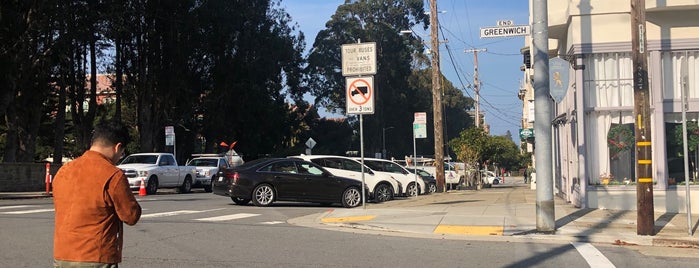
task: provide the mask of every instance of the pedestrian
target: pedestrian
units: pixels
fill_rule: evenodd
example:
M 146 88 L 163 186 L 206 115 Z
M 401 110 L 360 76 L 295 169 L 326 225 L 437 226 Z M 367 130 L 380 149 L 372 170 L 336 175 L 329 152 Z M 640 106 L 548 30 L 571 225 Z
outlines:
M 113 121 L 99 123 L 95 128 L 92 135 L 90 148 L 83 155 L 60 168 L 53 181 L 53 196 L 55 211 L 54 250 L 54 267 L 117 267 L 121 260 L 124 234 L 123 223 L 134 226 L 141 217 L 141 208 L 134 196 L 124 172 L 114 165 L 124 156 L 126 144 L 130 141 L 128 130 L 123 124 Z
M 525 168 L 523 174 L 524 172 L 524 183 L 526 184 L 528 180 L 528 169 Z

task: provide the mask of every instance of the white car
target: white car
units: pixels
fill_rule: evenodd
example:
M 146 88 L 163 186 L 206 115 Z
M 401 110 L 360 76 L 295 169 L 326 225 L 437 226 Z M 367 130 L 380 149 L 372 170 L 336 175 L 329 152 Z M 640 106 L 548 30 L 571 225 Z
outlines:
M 334 175 L 362 181 L 361 163 L 353 159 L 347 157 L 327 155 L 299 155 L 297 156 L 290 156 L 290 158 L 298 158 L 315 163 L 323 167 Z M 393 199 L 393 195 L 400 195 L 401 186 L 392 176 L 383 174 L 378 174 L 365 165 L 364 170 L 364 179 L 366 186 L 369 190 L 369 198 L 377 202 L 383 202 Z
M 502 179 L 496 175 L 493 171 L 482 171 L 482 177 L 481 177 L 483 182 L 486 187 L 491 187 L 492 185 L 496 185 L 502 183 Z
M 398 163 L 389 160 L 374 158 L 364 158 L 364 163 L 377 173 L 389 174 L 403 185 L 402 193 L 406 196 L 413 196 L 417 194 L 425 194 L 426 185 L 423 179 L 418 175 L 411 173 Z M 353 158 L 359 161 L 361 158 Z M 417 180 L 417 188 L 415 183 Z
M 219 156 L 201 156 L 192 159 L 187 162 L 186 166 L 191 166 L 196 168 L 196 178 L 193 187 L 203 187 L 206 192 L 212 192 L 212 183 L 216 178 L 219 170 L 224 168 L 228 168 L 230 167 L 229 163 L 225 157 Z

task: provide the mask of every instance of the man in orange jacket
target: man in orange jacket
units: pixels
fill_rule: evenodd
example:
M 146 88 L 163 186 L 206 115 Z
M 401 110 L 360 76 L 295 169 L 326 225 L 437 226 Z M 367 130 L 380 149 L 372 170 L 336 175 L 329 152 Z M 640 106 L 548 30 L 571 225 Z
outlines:
M 123 235 L 123 223 L 135 225 L 141 217 L 141 208 L 131 191 L 125 173 L 114 165 L 123 157 L 126 145 L 130 139 L 127 128 L 123 124 L 116 122 L 102 122 L 95 127 L 92 137 L 90 149 L 81 156 L 60 168 L 53 182 L 53 196 L 55 211 L 54 252 L 54 267 L 117 267 L 122 259 Z

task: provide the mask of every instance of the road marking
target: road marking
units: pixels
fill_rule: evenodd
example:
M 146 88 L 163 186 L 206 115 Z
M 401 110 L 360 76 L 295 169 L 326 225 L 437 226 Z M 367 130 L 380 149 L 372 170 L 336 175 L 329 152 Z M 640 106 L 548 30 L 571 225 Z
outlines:
M 279 224 L 286 223 L 283 221 L 270 221 L 266 222 L 261 222 L 261 224 L 266 224 L 270 225 Z
M 54 209 L 36 209 L 32 210 L 15 211 L 5 212 L 0 212 L 0 214 L 16 215 L 19 214 L 27 214 L 34 213 L 49 212 L 54 211 Z
M 373 220 L 376 216 L 374 215 L 368 215 L 364 216 L 357 216 L 343 217 L 325 218 L 321 219 L 322 222 L 327 223 L 349 222 L 364 221 Z
M 599 250 L 589 243 L 575 242 L 570 242 L 577 250 L 590 266 L 591 267 L 598 267 L 605 268 L 607 267 L 612 268 L 616 266 L 604 256 Z
M 142 215 L 141 218 L 150 218 L 161 217 L 172 216 L 190 214 L 203 212 L 203 211 L 183 210 L 178 210 L 180 211 L 165 212 L 148 214 Z
M 34 205 L 18 205 L 16 206 L 4 206 L 0 207 L 0 209 L 13 209 L 22 208 L 33 207 L 37 207 Z
M 236 213 L 238 214 L 235 214 L 220 216 L 205 218 L 200 218 L 195 220 L 202 221 L 210 221 L 214 222 L 231 220 L 238 219 L 246 218 L 250 217 L 259 216 L 260 214 L 240 213 Z
M 502 226 L 472 226 L 450 225 L 438 225 L 433 232 L 434 233 L 448 234 L 471 235 L 497 235 L 502 236 L 504 231 Z

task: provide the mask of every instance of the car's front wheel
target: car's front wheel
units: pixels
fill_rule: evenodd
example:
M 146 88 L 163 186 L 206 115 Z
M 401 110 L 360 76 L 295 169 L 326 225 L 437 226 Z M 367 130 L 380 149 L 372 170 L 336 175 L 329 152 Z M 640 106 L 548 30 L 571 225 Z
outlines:
M 252 198 L 253 203 L 257 206 L 270 206 L 274 202 L 275 198 L 275 193 L 274 189 L 271 185 L 267 184 L 261 184 L 256 187 L 253 191 Z
M 392 199 L 393 197 L 393 189 L 388 185 L 384 184 L 380 184 L 378 185 L 377 185 L 374 191 L 374 201 L 378 203 L 388 201 Z
M 428 193 L 431 194 L 436 192 L 437 188 L 435 183 L 429 183 L 428 188 Z
M 148 195 L 151 195 L 156 194 L 156 193 L 158 189 L 158 181 L 157 177 L 153 176 L 148 179 L 148 182 L 146 186 L 146 191 Z
M 205 192 L 210 193 L 211 193 L 213 188 L 213 184 L 216 178 L 216 176 L 213 176 L 209 184 L 208 185 L 204 185 L 203 187 Z
M 410 183 L 407 188 L 406 193 L 409 196 L 416 196 L 418 193 L 419 192 L 418 188 L 415 183 Z
M 191 177 L 187 176 L 182 184 L 179 189 L 180 191 L 180 193 L 190 193 L 192 188 L 192 181 Z
M 231 197 L 232 200 L 235 204 L 240 205 L 247 205 L 251 200 L 252 199 L 247 199 L 235 197 Z
M 356 207 L 360 205 L 361 203 L 361 193 L 358 187 L 349 187 L 343 192 L 342 199 L 342 203 L 343 207 L 350 208 Z

